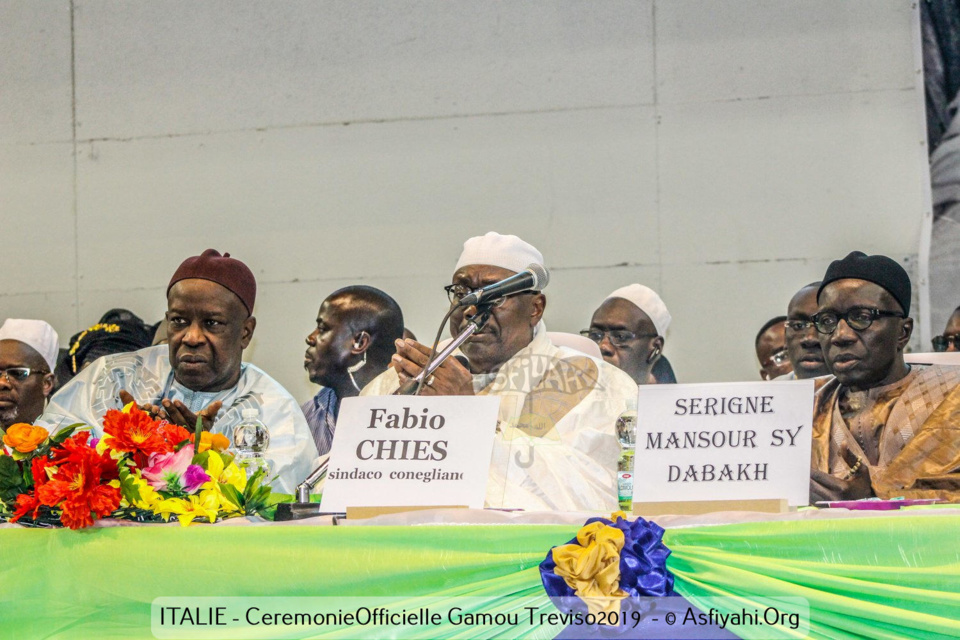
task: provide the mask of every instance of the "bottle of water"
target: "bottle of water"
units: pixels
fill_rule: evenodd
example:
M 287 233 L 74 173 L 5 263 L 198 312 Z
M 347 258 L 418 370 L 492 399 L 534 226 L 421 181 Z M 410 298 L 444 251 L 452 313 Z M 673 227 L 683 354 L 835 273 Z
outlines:
M 255 408 L 247 408 L 242 411 L 242 420 L 233 430 L 233 443 L 236 450 L 236 462 L 239 467 L 245 470 L 248 478 L 259 469 L 264 469 L 265 474 L 269 476 L 270 472 L 270 462 L 264 456 L 269 446 L 270 437 L 266 425 L 259 420 L 259 410 Z
M 621 449 L 618 465 L 618 490 L 620 509 L 629 514 L 632 510 L 634 478 L 633 480 L 637 417 L 635 412 L 625 412 L 617 419 L 616 430 Z

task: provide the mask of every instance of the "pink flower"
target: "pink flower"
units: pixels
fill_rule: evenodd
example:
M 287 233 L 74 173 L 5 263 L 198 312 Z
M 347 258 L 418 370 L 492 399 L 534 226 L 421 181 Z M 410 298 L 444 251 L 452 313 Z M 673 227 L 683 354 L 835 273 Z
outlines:
M 154 453 L 150 454 L 147 467 L 142 470 L 142 476 L 154 489 L 171 493 L 181 493 L 186 491 L 184 484 L 184 475 L 188 473 L 189 467 L 194 466 L 190 464 L 194 455 L 194 446 L 190 444 L 173 453 Z M 195 491 L 198 485 L 192 489 Z
M 201 485 L 211 480 L 211 478 L 204 470 L 201 466 L 192 464 L 188 466 L 184 475 L 183 480 L 185 484 L 185 490 L 188 494 L 192 494 L 199 489 Z

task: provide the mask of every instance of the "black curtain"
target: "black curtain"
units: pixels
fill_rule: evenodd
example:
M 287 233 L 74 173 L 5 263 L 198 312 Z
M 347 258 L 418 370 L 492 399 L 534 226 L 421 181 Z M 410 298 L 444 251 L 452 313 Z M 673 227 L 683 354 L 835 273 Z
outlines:
M 948 106 L 960 89 L 960 0 L 923 0 L 920 4 L 928 139 L 930 154 L 936 149 L 949 123 Z

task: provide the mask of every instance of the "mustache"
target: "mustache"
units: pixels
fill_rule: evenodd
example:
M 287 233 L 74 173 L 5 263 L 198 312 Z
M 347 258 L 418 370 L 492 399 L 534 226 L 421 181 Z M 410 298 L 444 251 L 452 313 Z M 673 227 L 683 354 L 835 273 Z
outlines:
M 473 335 L 482 334 L 482 333 L 499 335 L 499 327 L 498 327 L 488 320 L 481 330 L 476 331 Z M 468 318 L 464 317 L 456 326 L 456 330 L 458 334 L 465 329 L 472 318 Z

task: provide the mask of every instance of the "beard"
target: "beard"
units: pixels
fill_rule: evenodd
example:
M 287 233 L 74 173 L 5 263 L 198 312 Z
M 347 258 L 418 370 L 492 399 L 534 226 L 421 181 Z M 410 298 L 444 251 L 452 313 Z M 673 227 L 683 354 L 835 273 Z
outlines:
M 19 407 L 15 406 L 9 409 L 0 410 L 0 422 L 4 425 L 10 425 L 14 423 L 19 413 Z

